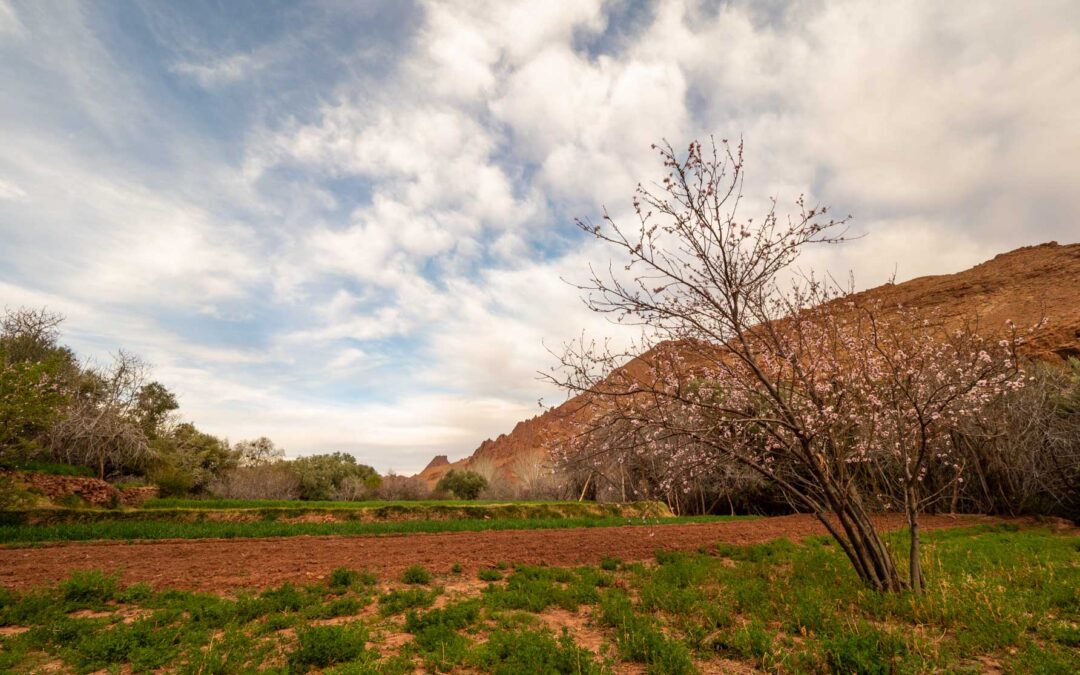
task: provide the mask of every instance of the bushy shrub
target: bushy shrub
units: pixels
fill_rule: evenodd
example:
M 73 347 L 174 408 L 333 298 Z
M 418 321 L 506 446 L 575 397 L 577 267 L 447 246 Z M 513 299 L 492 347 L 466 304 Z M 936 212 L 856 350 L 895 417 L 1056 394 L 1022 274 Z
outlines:
M 377 485 L 378 475 L 372 467 L 357 463 L 355 457 L 347 453 L 337 452 L 328 454 L 314 455 L 298 458 L 286 464 L 299 480 L 299 495 L 302 500 L 330 500 L 347 479 L 358 478 L 362 481 L 370 479 L 372 486 Z
M 453 493 L 458 499 L 469 500 L 475 500 L 488 485 L 488 481 L 481 475 L 472 471 L 451 469 L 436 485 L 436 490 Z
M 152 472 L 150 479 L 159 489 L 159 496 L 164 497 L 181 497 L 190 494 L 195 485 L 195 479 L 192 473 L 175 466 L 166 466 Z

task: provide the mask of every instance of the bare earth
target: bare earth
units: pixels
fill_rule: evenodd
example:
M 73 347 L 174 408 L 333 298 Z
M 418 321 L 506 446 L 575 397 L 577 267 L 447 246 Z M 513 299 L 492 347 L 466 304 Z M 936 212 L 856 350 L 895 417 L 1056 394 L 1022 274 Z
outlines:
M 410 565 L 419 564 L 438 574 L 447 573 L 456 562 L 469 572 L 499 562 L 568 566 L 597 563 L 606 555 L 629 561 L 650 559 L 656 550 L 693 550 L 716 543 L 751 544 L 782 538 L 797 540 L 826 531 L 811 515 L 794 515 L 753 520 L 681 525 L 635 526 L 549 530 L 470 532 L 368 536 L 306 536 L 251 539 L 168 540 L 141 542 L 105 542 L 58 544 L 31 548 L 0 547 L 0 586 L 17 589 L 54 584 L 74 570 L 91 569 L 120 572 L 125 583 L 146 582 L 155 587 L 225 592 L 243 588 L 263 588 L 287 582 L 302 583 L 322 578 L 336 567 L 366 569 L 383 576 L 396 575 Z M 941 529 L 1007 521 L 986 516 L 925 516 L 921 523 L 925 529 Z M 879 522 L 889 530 L 904 526 L 900 516 L 884 516 Z

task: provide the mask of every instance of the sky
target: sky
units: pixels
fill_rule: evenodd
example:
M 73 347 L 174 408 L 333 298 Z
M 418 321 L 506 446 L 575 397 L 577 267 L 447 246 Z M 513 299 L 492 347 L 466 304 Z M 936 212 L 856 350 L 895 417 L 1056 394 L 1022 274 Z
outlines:
M 603 207 L 625 221 L 635 184 L 663 176 L 651 144 L 666 138 L 677 147 L 711 135 L 745 141 L 748 203 L 777 198 L 783 210 L 799 196 L 850 215 L 858 241 L 806 255 L 799 265 L 854 278 L 859 287 L 960 270 L 1021 245 L 1080 241 L 1080 5 L 1066 1 L 668 1 L 458 2 L 383 0 L 285 3 L 262 0 L 69 2 L 0 0 L 0 304 L 48 308 L 65 315 L 64 338 L 87 361 L 105 362 L 120 346 L 143 357 L 179 399 L 184 418 L 233 441 L 267 434 L 293 456 L 344 450 L 381 471 L 416 472 L 436 453 L 458 458 L 564 397 L 536 377 L 554 363 L 548 349 L 582 333 L 620 338 L 618 329 L 586 311 L 570 281 L 584 281 L 589 263 L 606 264 L 611 253 L 574 229 L 574 217 L 598 218 Z

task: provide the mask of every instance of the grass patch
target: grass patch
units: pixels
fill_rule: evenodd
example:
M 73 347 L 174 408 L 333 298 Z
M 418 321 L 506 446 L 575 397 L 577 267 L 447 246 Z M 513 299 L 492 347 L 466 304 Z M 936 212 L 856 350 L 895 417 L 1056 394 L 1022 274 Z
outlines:
M 576 673 L 586 675 L 604 672 L 590 652 L 577 646 L 565 630 L 557 640 L 549 631 L 519 630 L 495 632 L 486 643 L 476 650 L 471 660 L 472 664 L 485 671 L 503 675 L 516 675 L 520 673 Z
M 0 544 L 28 544 L 52 541 L 130 540 L 222 538 L 238 538 L 334 535 L 344 536 L 473 531 L 555 529 L 643 525 L 684 524 L 728 520 L 732 517 L 629 518 L 613 516 L 561 518 L 521 518 L 422 520 L 378 522 L 343 521 L 337 522 L 284 522 L 272 519 L 244 522 L 227 522 L 208 520 L 185 522 L 166 520 L 109 520 L 30 525 L 22 523 L 18 512 L 6 512 L 6 524 L 0 524 Z M 153 513 L 92 511 L 78 511 L 82 515 L 99 514 L 103 519 L 114 513 L 119 518 L 132 513 L 142 517 Z
M 385 616 L 401 613 L 408 609 L 424 608 L 433 605 L 435 598 L 441 593 L 439 589 L 428 590 L 422 589 L 394 590 L 381 596 L 378 601 L 381 614 Z
M 488 586 L 483 592 L 486 604 L 493 610 L 522 610 L 535 613 L 543 611 L 549 607 L 556 606 L 569 611 L 575 611 L 580 605 L 595 603 L 599 597 L 597 588 L 603 584 L 603 578 L 596 570 L 589 568 L 574 570 L 529 566 L 521 566 L 508 576 L 506 586 Z

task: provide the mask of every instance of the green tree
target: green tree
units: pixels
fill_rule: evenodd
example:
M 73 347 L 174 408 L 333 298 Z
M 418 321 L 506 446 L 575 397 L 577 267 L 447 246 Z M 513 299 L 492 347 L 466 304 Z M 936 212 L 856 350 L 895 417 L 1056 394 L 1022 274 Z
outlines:
M 0 459 L 11 460 L 36 451 L 39 437 L 50 427 L 67 398 L 50 365 L 42 363 L 26 363 L 6 364 L 0 361 Z
M 159 382 L 154 381 L 142 386 L 137 393 L 135 414 L 144 433 L 150 439 L 156 438 L 165 431 L 165 427 L 170 413 L 178 409 L 179 405 L 175 395 Z
M 267 437 L 263 436 L 256 439 L 240 441 L 234 445 L 234 450 L 237 454 L 240 465 L 247 467 L 254 467 L 272 464 L 284 459 L 284 450 L 275 445 L 273 441 Z
M 6 311 L 0 318 L 0 459 L 7 461 L 20 459 L 40 451 L 42 438 L 58 417 L 62 408 L 69 400 L 70 383 L 79 369 L 72 352 L 58 344 L 58 329 L 63 317 L 43 310 L 19 309 Z
M 190 423 L 180 423 L 152 442 L 157 456 L 157 462 L 150 472 L 150 479 L 167 495 L 179 495 L 191 492 L 204 492 L 212 481 L 238 466 L 237 453 L 231 449 L 226 441 L 201 431 Z
M 464 470 L 460 471 L 452 469 L 437 483 L 436 490 L 451 493 L 460 499 L 467 500 L 475 500 L 488 485 L 488 481 L 478 473 Z
M 338 489 L 349 479 L 356 479 L 377 481 L 378 475 L 372 467 L 357 463 L 356 458 L 349 453 L 335 452 L 328 454 L 313 455 L 299 458 L 289 463 L 290 467 L 298 477 L 301 483 L 300 492 L 301 499 L 310 500 L 327 500 L 333 498 Z

